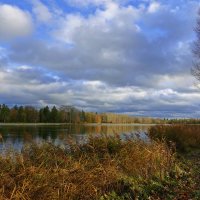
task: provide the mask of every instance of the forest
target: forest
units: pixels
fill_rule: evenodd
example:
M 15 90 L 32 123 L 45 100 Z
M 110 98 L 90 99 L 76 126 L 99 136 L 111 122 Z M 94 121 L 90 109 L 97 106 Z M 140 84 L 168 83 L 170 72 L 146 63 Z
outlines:
M 147 117 L 137 117 L 120 114 L 110 113 L 103 113 L 87 112 L 78 109 L 72 106 L 62 106 L 58 108 L 55 106 L 51 107 L 47 106 L 40 108 L 36 108 L 32 106 L 16 106 L 10 107 L 4 104 L 0 104 L 0 122 L 3 123 L 112 123 L 116 124 L 123 123 L 123 124 L 132 123 L 149 124 L 156 123 L 163 123 L 164 121 L 160 119 L 156 119 Z

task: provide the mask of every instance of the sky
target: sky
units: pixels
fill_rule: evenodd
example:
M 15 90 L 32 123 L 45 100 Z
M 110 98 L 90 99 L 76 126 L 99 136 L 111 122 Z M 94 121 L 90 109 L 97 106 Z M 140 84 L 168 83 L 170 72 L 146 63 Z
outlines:
M 197 10 L 200 5 L 199 0 L 79 0 L 0 0 L 0 104 L 4 103 L 10 106 L 16 105 L 32 105 L 38 107 L 49 105 L 50 106 L 72 105 L 85 111 L 100 112 L 114 112 L 140 116 L 163 117 L 196 117 L 200 117 L 200 88 L 191 73 L 193 58 L 191 50 L 195 37 L 194 29 L 197 16 Z

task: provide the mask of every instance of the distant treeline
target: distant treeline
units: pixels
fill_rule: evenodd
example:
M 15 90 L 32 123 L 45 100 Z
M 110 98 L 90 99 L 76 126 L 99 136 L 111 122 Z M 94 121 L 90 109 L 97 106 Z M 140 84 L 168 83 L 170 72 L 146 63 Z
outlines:
M 170 124 L 200 124 L 200 119 L 196 118 L 197 119 L 193 118 L 190 118 L 192 119 L 164 119 L 165 123 Z
M 81 111 L 71 106 L 62 106 L 58 108 L 54 106 L 51 108 L 47 106 L 42 108 L 38 109 L 32 106 L 18 106 L 16 105 L 12 107 L 8 107 L 8 106 L 4 104 L 0 105 L 0 122 L 7 123 L 145 123 L 149 124 L 154 123 L 163 123 L 163 120 L 151 118 L 143 117 L 135 117 L 126 115 L 110 113 L 99 113 L 101 114 L 91 112 L 87 112 Z

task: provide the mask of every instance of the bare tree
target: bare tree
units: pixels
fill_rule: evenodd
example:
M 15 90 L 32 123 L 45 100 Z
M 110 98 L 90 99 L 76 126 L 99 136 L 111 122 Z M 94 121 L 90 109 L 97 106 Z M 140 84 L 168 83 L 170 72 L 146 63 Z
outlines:
M 200 10 L 199 8 L 198 15 L 195 29 L 194 30 L 196 34 L 196 41 L 194 43 L 192 51 L 193 51 L 193 54 L 195 58 L 193 63 L 193 67 L 191 71 L 193 76 L 199 81 L 200 81 Z

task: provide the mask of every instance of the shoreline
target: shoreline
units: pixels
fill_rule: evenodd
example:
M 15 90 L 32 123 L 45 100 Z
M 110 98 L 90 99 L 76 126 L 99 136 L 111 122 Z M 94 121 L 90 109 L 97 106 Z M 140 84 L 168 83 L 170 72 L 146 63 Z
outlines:
M 60 126 L 71 125 L 88 126 L 149 126 L 164 125 L 168 126 L 169 125 L 189 125 L 187 126 L 194 125 L 199 126 L 200 124 L 169 124 L 151 124 L 129 123 L 18 123 L 12 122 L 14 123 L 0 123 L 0 127 L 3 126 Z
M 53 126 L 70 125 L 75 125 L 92 126 L 154 126 L 158 124 L 146 124 L 132 123 L 128 124 L 130 123 L 17 123 L 13 122 L 15 123 L 0 123 L 0 126 Z

